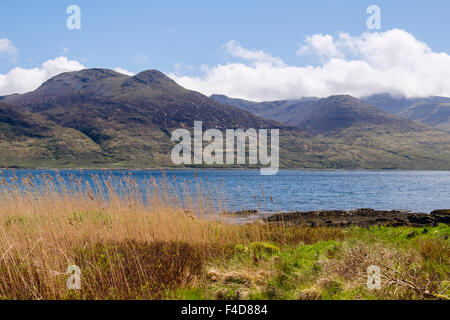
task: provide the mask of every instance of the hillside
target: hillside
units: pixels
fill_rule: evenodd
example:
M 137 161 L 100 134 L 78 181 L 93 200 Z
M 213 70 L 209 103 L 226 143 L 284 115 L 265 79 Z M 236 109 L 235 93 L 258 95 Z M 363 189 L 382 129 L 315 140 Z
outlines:
M 47 166 L 60 166 L 66 163 L 78 162 L 79 159 L 90 163 L 103 162 L 105 155 L 99 146 L 83 133 L 74 129 L 60 126 L 52 121 L 47 119 L 41 115 L 17 110 L 17 108 L 0 103 L 0 165 L 6 166 L 33 167 Z
M 82 71 L 61 74 L 49 80 L 36 90 L 26 94 L 3 97 L 0 102 L 0 166 L 76 168 L 80 167 L 99 168 L 171 167 L 170 153 L 174 144 L 170 140 L 171 132 L 179 127 L 191 129 L 195 120 L 203 120 L 204 129 L 215 128 L 223 130 L 229 128 L 280 128 L 280 167 L 299 168 L 360 168 L 375 169 L 388 168 L 411 169 L 450 169 L 450 135 L 388 114 L 348 96 L 339 96 L 321 100 L 311 99 L 277 102 L 278 106 L 287 113 L 268 120 L 234 106 L 215 101 L 197 92 L 184 89 L 159 71 L 148 70 L 131 77 L 106 69 L 88 69 Z M 263 104 L 264 108 L 273 112 L 268 104 Z M 248 109 L 254 104 L 247 103 Z M 293 128 L 300 125 L 304 129 Z
M 213 95 L 211 98 L 246 110 L 266 118 L 276 120 L 286 125 L 302 129 L 314 135 L 323 134 L 328 136 L 339 135 L 345 130 L 350 130 L 357 129 L 363 126 L 371 128 L 384 128 L 393 132 L 427 131 L 432 129 L 425 126 L 401 117 L 391 114 L 351 96 L 347 95 L 337 95 L 322 99 L 310 98 L 299 100 L 287 100 L 264 102 L 259 103 L 238 99 L 232 99 L 225 96 Z
M 348 95 L 342 95 L 340 96 L 333 96 L 316 101 L 312 107 L 308 116 L 303 118 L 302 120 L 295 124 L 297 127 L 302 128 L 314 134 L 337 135 L 341 135 L 343 130 L 354 130 L 363 127 L 366 129 L 385 128 L 393 133 L 398 132 L 411 132 L 426 131 L 431 129 L 411 121 L 385 112 Z
M 341 95 L 322 99 L 310 98 L 290 103 L 283 101 L 276 101 L 256 103 L 245 110 L 253 110 L 256 114 L 280 121 L 284 124 L 304 130 L 311 136 L 314 141 L 327 150 L 323 151 L 326 155 L 322 161 L 333 166 L 353 168 L 355 167 L 372 168 L 427 168 L 433 162 L 432 168 L 446 168 L 450 158 L 450 135 L 422 124 L 394 115 L 390 114 L 350 96 Z M 238 99 L 226 99 L 221 97 L 222 101 L 239 107 L 243 102 Z M 312 148 L 311 154 L 317 152 L 319 145 L 307 142 Z M 250 105 L 248 100 L 245 105 Z
M 402 97 L 395 98 L 388 94 L 382 94 L 380 95 L 375 95 L 364 98 L 362 100 L 370 104 L 378 107 L 386 111 L 408 119 L 417 121 L 431 126 L 438 129 L 450 132 L 450 98 L 442 97 L 415 98 L 409 99 Z
M 85 157 L 82 153 L 74 162 L 67 158 L 58 156 L 62 151 L 64 143 L 60 145 L 56 142 L 50 151 L 44 143 L 45 150 L 39 151 L 33 146 L 29 146 L 35 162 L 48 164 L 61 163 L 68 166 L 75 165 L 121 166 L 148 166 L 171 165 L 169 157 L 172 146 L 170 139 L 171 133 L 175 128 L 191 128 L 196 120 L 203 120 L 205 128 L 218 128 L 281 127 L 279 123 L 262 119 L 236 108 L 220 104 L 196 92 L 186 90 L 158 71 L 150 70 L 131 77 L 107 69 L 90 69 L 78 72 L 64 73 L 49 80 L 36 90 L 27 94 L 4 97 L 1 102 L 11 105 L 22 111 L 37 115 L 75 135 L 84 137 L 96 146 L 100 153 L 93 164 L 91 157 Z M 25 164 L 29 163 L 30 154 L 24 154 L 23 158 L 15 162 Z M 34 154 L 40 154 L 36 159 Z M 23 150 L 20 154 L 27 152 Z
M 240 99 L 230 98 L 223 95 L 212 95 L 210 98 L 219 102 L 237 107 L 243 109 L 261 117 L 275 120 L 290 126 L 297 127 L 299 123 L 309 116 L 314 108 L 317 98 L 307 98 L 295 100 L 282 100 L 274 101 L 256 102 Z
M 218 103 L 197 92 L 184 89 L 162 73 L 155 70 L 148 70 L 131 77 L 106 69 L 89 69 L 78 72 L 64 73 L 49 80 L 35 91 L 21 95 L 15 95 L 3 98 L 2 102 L 20 107 L 27 110 L 48 116 L 58 124 L 69 125 L 74 122 L 74 118 L 81 117 L 75 121 L 78 125 L 84 125 L 101 119 L 130 124 L 138 123 L 156 126 L 167 129 L 189 126 L 196 120 L 203 120 L 205 126 L 218 128 L 280 126 L 272 121 L 263 120 L 249 113 L 236 108 Z M 111 122 L 105 127 L 110 127 Z

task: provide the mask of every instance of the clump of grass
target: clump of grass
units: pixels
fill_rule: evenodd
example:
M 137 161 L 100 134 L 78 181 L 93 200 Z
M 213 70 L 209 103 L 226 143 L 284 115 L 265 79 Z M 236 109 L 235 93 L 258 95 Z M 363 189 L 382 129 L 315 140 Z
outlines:
M 378 244 L 369 244 L 360 242 L 348 243 L 342 251 L 340 258 L 327 262 L 326 267 L 327 274 L 332 277 L 341 277 L 353 288 L 359 287 L 367 281 L 367 270 L 369 266 L 374 265 L 378 266 L 381 272 L 380 276 L 383 284 L 381 290 L 371 291 L 365 290 L 365 292 L 379 298 L 390 299 L 428 299 L 445 297 L 445 293 L 441 285 L 442 281 L 448 280 L 448 257 L 446 253 L 446 244 L 424 239 L 417 244 L 407 249 L 399 250 L 392 246 L 385 246 Z M 446 255 L 447 260 L 443 260 Z
M 444 264 L 446 262 L 450 261 L 450 245 L 449 241 L 444 240 L 440 239 L 422 239 L 418 241 L 417 248 L 423 259 L 429 262 L 440 264 Z
M 221 249 L 201 244 L 191 244 L 184 242 L 165 242 L 159 241 L 147 243 L 130 240 L 122 242 L 97 243 L 92 246 L 77 249 L 75 255 L 75 262 L 83 271 L 83 281 L 89 290 L 83 290 L 82 298 L 91 299 L 160 299 L 172 294 L 175 290 L 189 286 L 200 276 L 205 273 L 205 266 L 208 259 L 221 253 Z
M 257 256 L 264 255 L 270 256 L 281 253 L 280 248 L 272 244 L 264 242 L 255 242 L 250 244 L 250 247 L 253 253 L 254 254 L 259 255 Z

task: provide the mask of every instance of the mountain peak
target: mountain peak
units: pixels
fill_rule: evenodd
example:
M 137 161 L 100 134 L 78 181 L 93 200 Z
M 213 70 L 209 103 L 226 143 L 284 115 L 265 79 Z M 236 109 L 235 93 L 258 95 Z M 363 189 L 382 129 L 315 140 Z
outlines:
M 44 82 L 43 86 L 53 83 L 61 81 L 80 81 L 86 83 L 91 81 L 95 81 L 113 77 L 122 77 L 126 76 L 110 69 L 93 68 L 91 69 L 83 69 L 79 71 L 68 72 L 62 73 L 51 78 L 45 82 Z
M 112 81 L 129 78 L 127 76 L 109 69 L 92 68 L 94 69 L 85 69 L 78 71 L 62 73 L 51 78 L 42 84 L 36 91 L 46 95 L 55 96 L 58 92 L 62 94 L 74 93 L 84 89 L 91 89 L 96 88 L 100 84 L 114 82 Z
M 168 84 L 170 83 L 175 84 L 175 82 L 163 73 L 157 70 L 151 69 L 153 70 L 148 70 L 141 72 L 133 77 L 133 79 L 145 84 L 150 85 L 158 84 L 159 85 L 164 84 Z
M 320 99 L 319 101 L 325 102 L 331 102 L 343 104 L 359 104 L 362 102 L 361 101 L 354 97 L 350 95 L 331 95 L 333 96 L 328 96 L 330 97 Z

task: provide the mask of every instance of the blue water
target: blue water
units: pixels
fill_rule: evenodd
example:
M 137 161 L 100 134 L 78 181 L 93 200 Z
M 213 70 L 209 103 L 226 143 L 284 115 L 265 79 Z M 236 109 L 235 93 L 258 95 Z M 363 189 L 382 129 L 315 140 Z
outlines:
M 1 174 L 6 178 L 7 183 L 11 183 L 10 178 L 15 175 L 20 178 L 30 175 L 37 177 L 47 174 L 54 176 L 60 175 L 65 182 L 74 176 L 90 181 L 93 175 L 97 175 L 104 179 L 108 176 L 112 176 L 116 179 L 131 175 L 135 180 L 139 188 L 145 188 L 151 176 L 158 183 L 164 179 L 168 184 L 172 184 L 179 188 L 192 188 L 192 193 L 198 192 L 193 181 L 201 182 L 211 197 L 218 196 L 225 204 L 227 210 L 256 209 L 264 212 L 304 210 L 372 208 L 382 210 L 403 209 L 418 212 L 429 212 L 435 209 L 450 208 L 450 171 L 441 172 L 433 171 L 320 171 L 282 170 L 276 176 L 261 176 L 258 170 L 175 170 L 171 171 L 147 170 L 122 171 L 116 170 L 105 171 L 101 170 L 2 170 Z

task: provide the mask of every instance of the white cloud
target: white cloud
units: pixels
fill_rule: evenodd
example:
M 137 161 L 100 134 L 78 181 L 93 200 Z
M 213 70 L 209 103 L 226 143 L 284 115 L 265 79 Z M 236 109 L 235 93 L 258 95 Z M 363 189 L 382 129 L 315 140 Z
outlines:
M 280 59 L 262 51 L 255 51 L 242 48 L 234 40 L 225 45 L 226 51 L 234 57 L 241 58 L 243 62 L 226 64 L 203 68 L 204 74 L 199 77 L 169 75 L 180 84 L 190 89 L 197 90 L 205 94 L 220 93 L 235 97 L 256 100 L 288 99 L 309 96 L 325 97 L 334 94 L 349 94 L 359 97 L 377 93 L 388 92 L 395 95 L 403 95 L 407 97 L 437 95 L 450 96 L 450 54 L 433 52 L 431 48 L 404 30 L 394 29 L 384 32 L 365 33 L 356 37 L 345 33 L 340 33 L 336 39 L 330 35 L 314 35 L 307 38 L 304 45 L 298 50 L 297 54 L 313 54 L 321 63 L 317 66 L 288 66 Z
M 136 74 L 132 72 L 127 70 L 120 67 L 117 67 L 113 70 L 119 73 L 124 74 L 129 76 L 133 76 Z
M 256 64 L 272 64 L 278 66 L 284 66 L 283 62 L 280 58 L 274 57 L 268 53 L 263 51 L 249 50 L 242 47 L 240 45 L 237 41 L 233 40 L 228 42 L 225 46 L 227 52 L 233 56 L 239 58 L 252 62 Z
M 5 53 L 9 55 L 13 55 L 17 53 L 18 51 L 17 49 L 10 40 L 5 38 L 6 39 L 0 39 L 0 54 L 3 53 Z
M 322 58 L 342 57 L 342 53 L 338 50 L 333 38 L 331 35 L 316 34 L 312 36 L 308 36 L 306 40 L 305 39 L 306 44 L 297 51 L 297 55 L 301 55 L 310 53 L 315 54 Z
M 6 74 L 0 74 L 0 95 L 6 95 L 16 93 L 23 93 L 34 90 L 40 86 L 44 82 L 50 78 L 63 72 L 78 71 L 85 68 L 80 62 L 63 57 L 59 57 L 45 62 L 38 68 L 26 69 L 18 67 L 13 69 Z

